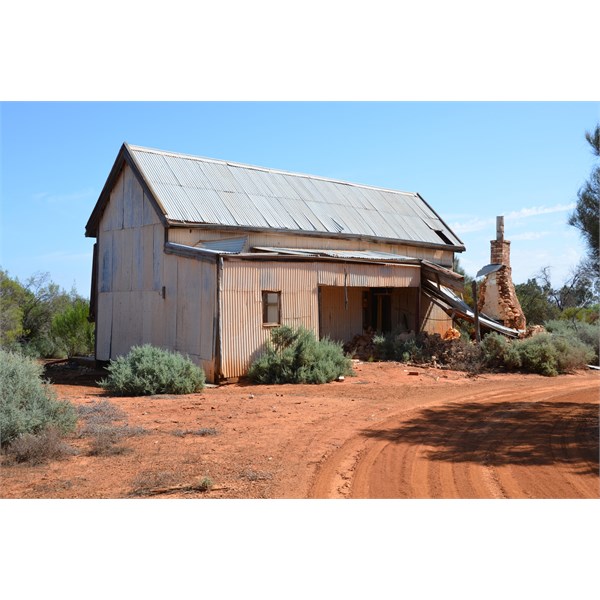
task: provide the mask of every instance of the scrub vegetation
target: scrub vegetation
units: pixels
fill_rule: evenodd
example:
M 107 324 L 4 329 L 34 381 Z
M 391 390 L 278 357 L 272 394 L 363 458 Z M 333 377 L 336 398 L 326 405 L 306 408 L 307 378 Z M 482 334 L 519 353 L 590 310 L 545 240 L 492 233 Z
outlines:
M 251 365 L 248 375 L 252 382 L 262 384 L 307 383 L 321 384 L 329 382 L 344 376 L 353 374 L 351 359 L 345 355 L 341 344 L 327 339 L 317 340 L 313 332 L 303 328 L 294 329 L 288 326 L 281 326 L 271 330 L 271 340 L 267 343 L 263 354 Z
M 48 273 L 36 274 L 27 279 L 24 283 L 10 277 L 6 271 L 0 269 L 0 347 L 36 358 L 61 358 L 92 355 L 94 348 L 94 325 L 88 321 L 89 309 L 89 301 L 79 296 L 75 290 L 67 292 L 51 281 Z
M 466 371 L 474 374 L 490 370 L 497 371 L 535 373 L 552 376 L 580 369 L 598 359 L 598 327 L 580 322 L 576 327 L 565 321 L 556 321 L 548 324 L 548 331 L 525 339 L 510 339 L 497 333 L 490 333 L 484 336 L 480 345 L 463 338 L 443 340 L 440 335 L 423 333 L 417 335 L 405 333 L 375 336 L 374 341 L 377 360 L 391 360 L 421 364 L 432 364 L 458 370 Z
M 107 368 L 108 377 L 99 382 L 100 386 L 108 392 L 116 396 L 143 396 L 159 394 L 187 394 L 201 391 L 205 384 L 205 372 L 188 358 L 180 354 L 146 344 L 139 346 L 134 346 L 127 355 L 111 360 Z
M 56 400 L 56 396 L 51 386 L 42 379 L 42 366 L 34 360 L 17 353 L 0 350 L 0 442 L 2 447 L 8 446 L 23 436 L 32 435 L 42 435 L 47 429 L 53 429 L 62 434 L 74 431 L 77 420 L 76 409 L 67 401 Z M 55 435 L 47 434 L 47 441 L 54 443 Z M 26 439 L 28 446 L 35 443 L 30 437 Z

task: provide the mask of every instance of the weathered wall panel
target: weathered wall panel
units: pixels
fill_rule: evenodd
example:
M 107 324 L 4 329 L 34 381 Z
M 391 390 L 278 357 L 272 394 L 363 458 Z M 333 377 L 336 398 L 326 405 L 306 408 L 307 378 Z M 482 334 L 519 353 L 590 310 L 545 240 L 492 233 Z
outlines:
M 222 302 L 223 360 L 222 369 L 224 377 L 237 377 L 245 374 L 250 364 L 259 354 L 265 342 L 269 339 L 271 327 L 262 325 L 262 291 L 281 291 L 281 323 L 295 327 L 303 326 L 314 331 L 318 336 L 318 305 L 316 275 L 314 264 L 308 263 L 254 263 L 246 261 L 225 261 L 223 273 L 223 287 Z
M 96 321 L 96 359 L 102 361 L 108 361 L 111 357 L 111 344 L 112 322 L 112 307 L 113 297 L 112 293 L 104 293 L 100 292 L 98 296 L 98 301 Z
M 109 201 L 102 217 L 102 223 L 100 229 L 105 231 L 112 230 L 122 229 L 123 225 L 123 198 L 124 176 L 123 171 L 122 171 L 110 194 L 110 201 Z M 129 167 L 125 167 L 125 171 Z
M 143 212 L 142 217 L 143 221 L 143 225 L 151 225 L 160 224 L 160 219 L 155 209 L 151 200 L 146 196 L 145 192 L 142 192 L 143 196 Z
M 162 291 L 163 270 L 164 254 L 164 229 L 162 225 L 158 224 L 153 226 L 152 225 L 153 233 L 153 240 L 154 248 L 152 257 L 153 269 L 153 284 L 152 289 L 155 291 Z
M 174 256 L 165 255 L 163 261 L 163 271 L 162 282 L 165 289 L 165 294 L 162 317 L 164 325 L 164 336 L 163 341 L 164 347 L 177 350 L 177 314 L 178 302 L 177 295 L 178 285 L 177 281 L 178 277 L 178 258 Z
M 164 254 L 164 229 L 155 210 L 129 167 L 125 166 L 113 190 L 99 228 L 98 248 L 99 254 L 98 267 L 99 289 L 97 323 L 97 360 L 108 360 L 127 353 L 133 345 L 148 343 L 187 354 L 205 369 L 209 382 L 214 378 L 214 327 L 216 304 L 216 264 Z
M 98 254 L 99 258 L 98 263 L 98 281 L 99 283 L 98 288 L 100 292 L 110 292 L 112 288 L 112 281 L 113 239 L 113 232 L 108 230 L 106 231 L 101 231 L 98 238 Z
M 370 287 L 418 287 L 420 280 L 420 270 L 419 266 L 389 265 L 347 264 L 342 266 L 338 263 L 323 262 L 318 264 L 318 284 L 327 286 Z
M 348 299 L 348 307 L 345 306 L 344 288 L 338 287 L 321 286 L 320 290 L 321 330 L 320 335 L 337 341 L 346 342 L 351 340 L 354 335 L 362 333 L 362 323 L 363 317 L 362 300 L 363 288 L 352 287 L 347 289 Z
M 448 267 L 452 266 L 454 253 L 446 250 L 420 247 L 407 244 L 393 244 L 353 239 L 342 239 L 313 236 L 263 232 L 248 232 L 248 243 L 250 248 L 258 246 L 312 249 L 363 250 L 369 250 L 387 252 L 410 257 L 424 259 Z M 213 231 L 199 229 L 179 228 L 171 228 L 169 232 L 169 241 L 193 246 L 200 241 L 211 241 L 230 238 L 234 235 L 231 231 Z
M 452 319 L 439 306 L 432 302 L 429 297 L 422 293 L 421 296 L 421 330 L 431 334 L 437 333 L 443 335 L 448 329 L 452 327 Z
M 419 292 L 417 288 L 409 288 L 407 289 L 396 289 L 392 290 L 392 330 L 399 331 L 416 331 L 417 325 L 417 321 L 416 317 L 417 311 L 417 298 Z

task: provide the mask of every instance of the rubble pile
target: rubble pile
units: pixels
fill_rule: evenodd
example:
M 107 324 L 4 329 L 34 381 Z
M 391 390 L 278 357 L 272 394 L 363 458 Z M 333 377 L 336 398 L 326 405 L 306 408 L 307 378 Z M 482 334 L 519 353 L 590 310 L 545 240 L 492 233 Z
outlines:
M 459 331 L 456 329 L 452 327 L 447 330 L 442 336 L 442 340 L 447 340 L 460 339 L 461 335 Z
M 376 332 L 369 328 L 362 333 L 364 334 L 357 334 L 348 342 L 343 346 L 344 352 L 355 358 L 362 360 L 367 360 L 374 357 L 376 353 L 374 339 Z
M 532 337 L 541 333 L 545 333 L 546 329 L 541 325 L 531 325 L 526 328 L 524 333 L 519 336 L 520 339 L 526 339 Z

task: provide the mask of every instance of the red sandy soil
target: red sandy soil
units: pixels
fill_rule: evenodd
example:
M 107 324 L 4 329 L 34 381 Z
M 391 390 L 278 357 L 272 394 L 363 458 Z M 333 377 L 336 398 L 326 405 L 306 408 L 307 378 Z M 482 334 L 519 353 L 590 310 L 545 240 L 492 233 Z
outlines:
M 38 465 L 16 464 L 3 456 L 1 498 L 457 498 L 599 498 L 599 372 L 587 371 L 551 378 L 533 375 L 491 374 L 469 377 L 464 373 L 392 363 L 355 363 L 356 376 L 324 385 L 255 386 L 241 383 L 209 388 L 198 394 L 128 398 L 110 397 L 94 383 L 103 374 L 83 369 L 51 368 L 47 370 L 59 397 L 84 406 L 106 400 L 123 411 L 127 417 L 113 424 L 144 428 L 147 432 L 119 440 L 117 454 L 90 455 L 91 437 L 74 434 L 65 441 L 79 453 Z M 198 490 L 198 483 L 207 477 L 214 483 L 209 491 Z M 194 435 L 201 428 L 217 430 L 215 435 Z

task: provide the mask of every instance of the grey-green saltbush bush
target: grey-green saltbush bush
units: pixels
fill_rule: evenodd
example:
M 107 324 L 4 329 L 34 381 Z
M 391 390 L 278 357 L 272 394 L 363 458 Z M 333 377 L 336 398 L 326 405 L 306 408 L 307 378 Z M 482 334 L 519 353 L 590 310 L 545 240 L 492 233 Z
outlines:
M 141 346 L 134 346 L 127 355 L 111 361 L 107 369 L 109 373 L 108 377 L 99 382 L 102 388 L 114 395 L 121 396 L 139 396 L 165 393 L 176 394 L 185 394 L 197 392 L 203 389 L 205 382 L 205 375 L 202 369 L 180 354 L 146 344 Z
M 567 336 L 543 333 L 527 339 L 510 341 L 498 334 L 492 333 L 484 337 L 481 344 L 486 366 L 492 368 L 501 368 L 511 371 L 519 370 L 524 372 L 537 373 L 548 376 L 553 376 L 563 373 L 571 372 L 576 369 L 585 367 L 594 357 L 594 350 L 573 336 Z
M 251 364 L 248 375 L 252 382 L 263 384 L 306 383 L 324 383 L 332 381 L 341 376 L 353 375 L 351 359 L 344 354 L 342 345 L 328 339 L 317 340 L 313 332 L 304 328 L 294 329 L 287 326 L 282 326 L 271 330 L 271 341 L 266 345 L 265 352 Z
M 516 346 L 516 343 L 509 340 L 504 336 L 497 333 L 493 332 L 484 336 L 481 342 L 481 348 L 483 356 L 483 361 L 486 366 L 492 368 L 503 368 L 510 371 L 517 370 L 521 367 L 521 357 Z
M 387 334 L 374 335 L 373 342 L 375 349 L 376 357 L 381 360 L 393 360 L 405 362 L 412 360 L 418 360 L 422 358 L 422 348 L 414 333 L 398 332 L 394 332 Z
M 23 434 L 37 434 L 51 425 L 63 434 L 74 430 L 77 422 L 77 413 L 72 404 L 66 401 L 58 401 L 51 386 L 42 380 L 43 367 L 34 360 L 16 353 L 0 350 L 0 442 L 3 447 Z
M 556 320 L 552 320 L 545 323 L 545 329 L 553 334 L 565 337 L 569 339 L 575 338 L 594 349 L 595 355 L 595 363 L 598 365 L 600 345 L 600 321 L 597 321 L 593 324 L 581 321 Z

